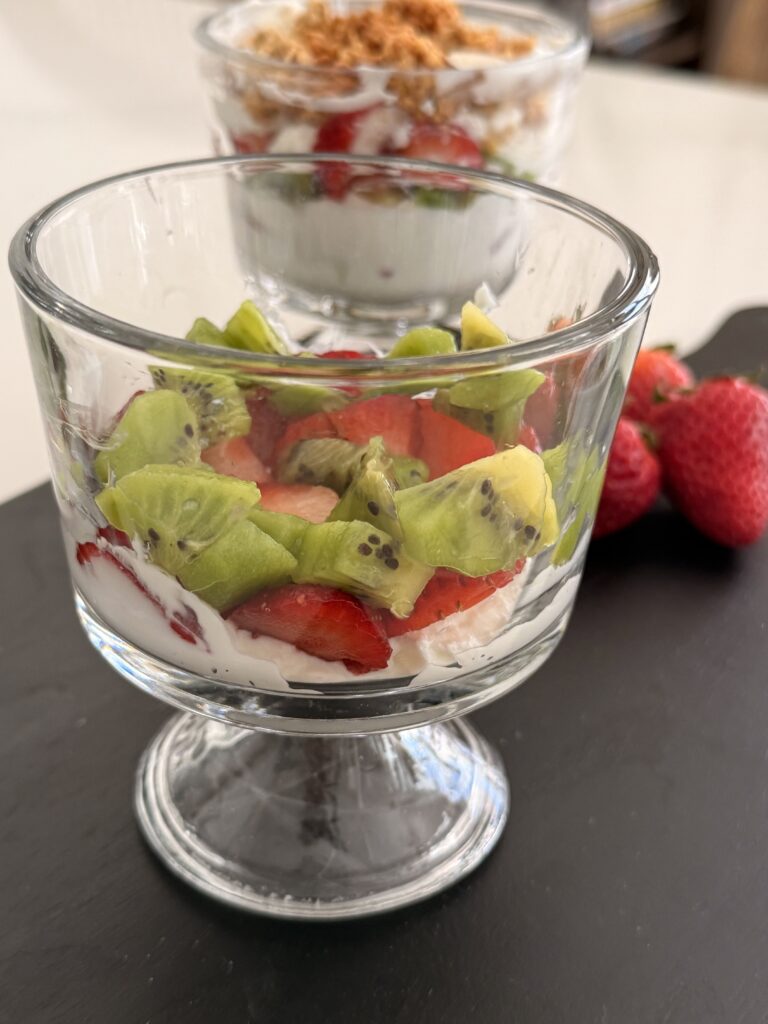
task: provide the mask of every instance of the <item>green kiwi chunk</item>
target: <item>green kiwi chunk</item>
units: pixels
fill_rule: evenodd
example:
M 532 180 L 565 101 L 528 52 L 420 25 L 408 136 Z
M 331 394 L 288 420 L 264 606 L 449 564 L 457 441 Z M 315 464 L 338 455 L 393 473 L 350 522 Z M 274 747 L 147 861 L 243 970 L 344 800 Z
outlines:
M 281 462 L 278 468 L 278 476 L 281 482 L 324 485 L 331 488 L 342 495 L 350 484 L 358 468 L 365 449 L 351 442 L 337 438 L 315 438 L 298 442 Z
M 559 541 L 552 554 L 552 564 L 562 565 L 572 557 L 582 536 L 585 523 L 595 518 L 603 483 L 607 459 L 601 461 L 598 450 L 594 448 L 586 452 L 572 439 L 542 453 L 541 457 L 551 478 L 559 518 L 563 528 Z
M 395 493 L 398 488 L 392 460 L 388 454 L 380 437 L 371 438 L 352 480 L 339 502 L 328 517 L 329 521 L 362 521 L 367 522 L 399 540 L 403 537 L 394 500 Z
M 251 418 L 241 391 L 234 380 L 221 373 L 163 367 L 151 367 L 150 371 L 156 387 L 179 392 L 186 399 L 197 414 L 201 438 L 204 447 L 212 446 L 226 438 L 247 435 L 251 426 Z
M 351 484 L 365 454 L 366 448 L 340 438 L 316 438 L 298 442 L 281 461 L 277 471 L 280 482 L 324 485 L 334 490 L 342 496 Z M 392 470 L 398 487 L 403 489 L 425 481 L 429 478 L 429 468 L 422 460 L 408 456 L 391 456 Z
M 452 406 L 486 412 L 492 412 L 509 405 L 524 402 L 541 386 L 545 379 L 545 375 L 537 370 L 529 368 L 521 370 L 513 370 L 482 377 L 471 377 L 452 386 L 448 391 L 448 397 Z
M 387 354 L 387 358 L 402 358 L 455 353 L 456 347 L 453 335 L 448 330 L 427 326 L 411 329 L 394 343 L 393 347 Z
M 215 473 L 206 468 L 165 465 L 147 465 L 119 479 L 115 485 L 104 490 L 97 496 L 96 502 L 109 523 L 133 538 L 138 537 L 146 546 L 148 559 L 176 576 L 190 560 L 199 554 L 239 521 L 244 519 L 260 498 L 260 492 L 255 484 Z
M 464 380 L 447 389 L 439 390 L 432 401 L 436 409 L 457 419 L 469 427 L 492 438 L 499 447 L 516 444 L 527 399 L 541 386 L 545 379 L 544 374 L 534 369 L 522 369 Z
M 276 541 L 294 555 L 299 551 L 304 534 L 309 526 L 309 521 L 294 515 L 264 509 L 257 505 L 248 512 L 248 519 Z
M 422 460 L 413 457 L 396 455 L 391 457 L 394 476 L 398 489 L 405 489 L 427 481 L 429 477 L 429 468 Z
M 265 316 L 251 300 L 245 300 L 227 323 L 224 332 L 225 344 L 233 348 L 260 353 L 287 354 L 287 347 Z
M 349 399 L 342 391 L 314 385 L 289 385 L 272 390 L 270 398 L 271 402 L 284 417 L 291 418 L 310 415 L 322 411 L 327 412 L 339 410 L 348 404 Z
M 186 335 L 186 339 L 197 343 L 218 346 L 226 346 L 227 344 L 223 331 L 209 320 L 203 317 L 196 319 Z
M 94 461 L 94 471 L 102 484 L 116 480 L 148 464 L 170 463 L 192 465 L 199 462 L 201 448 L 198 418 L 193 408 L 181 394 L 170 391 L 150 391 L 136 396 L 127 407 Z
M 314 583 L 341 588 L 378 606 L 386 608 L 398 617 L 407 617 L 413 610 L 414 603 L 433 573 L 432 569 L 411 558 L 399 542 L 385 532 L 365 522 L 327 522 L 308 526 L 303 538 L 293 579 L 299 583 Z
M 497 325 L 472 302 L 466 302 L 462 308 L 460 325 L 461 329 L 461 335 L 460 346 L 463 351 L 496 347 L 509 344 L 510 340 L 504 331 Z
M 475 577 L 512 567 L 518 559 L 534 554 L 554 543 L 558 535 L 558 523 L 550 479 L 540 457 L 523 446 L 517 446 L 462 467 L 433 481 L 396 493 L 395 500 L 408 552 L 417 560 L 436 567 L 444 567 Z
M 183 586 L 220 612 L 227 611 L 260 590 L 289 582 L 297 563 L 289 551 L 248 519 L 243 519 L 225 532 L 198 555 L 180 568 L 178 577 Z

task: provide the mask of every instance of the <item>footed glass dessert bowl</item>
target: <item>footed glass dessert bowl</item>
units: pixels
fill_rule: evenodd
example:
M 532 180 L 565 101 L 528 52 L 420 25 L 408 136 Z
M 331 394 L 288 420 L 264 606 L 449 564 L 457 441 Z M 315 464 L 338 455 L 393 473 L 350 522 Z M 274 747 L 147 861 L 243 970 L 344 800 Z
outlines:
M 332 919 L 378 912 L 426 898 L 470 872 L 493 847 L 506 821 L 509 790 L 499 758 L 461 716 L 517 687 L 547 659 L 565 630 L 576 595 L 613 431 L 657 282 L 656 259 L 638 236 L 591 207 L 535 185 L 399 159 L 258 157 L 211 160 L 140 171 L 88 186 L 45 207 L 17 232 L 10 255 L 48 440 L 52 475 L 79 616 L 90 641 L 120 674 L 181 711 L 149 746 L 138 772 L 135 807 L 146 839 L 168 867 L 199 890 L 238 907 L 282 917 Z M 339 166 L 356 191 L 335 236 L 330 236 L 339 202 L 305 184 Z M 427 207 L 418 200 L 426 182 L 447 200 Z
M 220 154 L 336 152 L 369 156 L 392 155 L 487 170 L 550 184 L 557 179 L 569 137 L 578 84 L 589 50 L 589 41 L 574 22 L 543 5 L 490 0 L 350 0 L 342 6 L 322 0 L 244 0 L 206 18 L 196 33 L 215 149 Z M 321 177 L 315 185 L 331 198 L 342 198 L 348 186 L 342 174 L 333 172 Z M 425 187 L 415 199 L 430 206 L 447 198 Z

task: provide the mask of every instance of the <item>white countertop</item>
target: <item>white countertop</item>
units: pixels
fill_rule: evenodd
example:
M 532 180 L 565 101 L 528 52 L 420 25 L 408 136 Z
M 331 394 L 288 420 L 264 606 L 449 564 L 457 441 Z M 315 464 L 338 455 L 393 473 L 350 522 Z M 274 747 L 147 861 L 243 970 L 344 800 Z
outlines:
M 594 64 L 587 69 L 564 188 L 610 212 L 646 238 L 659 257 L 663 277 L 646 336 L 647 343 L 674 340 L 687 350 L 702 342 L 730 312 L 743 306 L 768 304 L 768 92 L 680 74 Z M 0 0 L 0 133 L 3 137 L 0 200 L 0 243 L 5 247 L 21 221 L 50 199 L 88 181 L 133 167 L 208 154 L 209 143 L 189 28 L 211 5 L 193 0 L 129 0 L 110 4 L 107 17 L 103 0 Z M 0 314 L 5 331 L 4 400 L 0 405 L 0 502 L 46 479 L 47 470 L 42 431 L 10 276 L 0 274 Z M 151 44 L 143 29 L 151 17 Z

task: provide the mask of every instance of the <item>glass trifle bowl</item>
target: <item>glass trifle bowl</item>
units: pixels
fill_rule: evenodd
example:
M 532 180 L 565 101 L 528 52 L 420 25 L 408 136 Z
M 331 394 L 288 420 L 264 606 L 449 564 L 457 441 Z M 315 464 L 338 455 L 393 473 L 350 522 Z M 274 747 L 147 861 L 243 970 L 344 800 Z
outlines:
M 337 202 L 293 187 L 332 158 L 262 157 L 209 160 L 139 171 L 90 185 L 49 205 L 17 232 L 10 255 L 49 444 L 52 475 L 79 616 L 89 639 L 118 673 L 181 711 L 150 745 L 139 768 L 135 804 L 143 833 L 167 866 L 198 889 L 236 906 L 282 917 L 337 918 L 374 913 L 425 898 L 467 874 L 489 852 L 507 819 L 508 789 L 499 757 L 461 716 L 520 685 L 549 656 L 563 634 L 576 596 L 609 445 L 657 281 L 656 261 L 643 241 L 605 214 L 556 192 L 480 172 L 436 172 L 433 165 L 397 160 L 345 159 L 346 171 L 366 182 L 357 198 L 382 214 L 372 235 L 366 218 L 343 239 L 347 256 L 394 268 L 411 257 L 402 240 L 421 235 L 444 249 L 418 277 L 424 320 L 403 317 L 402 295 L 378 294 L 376 314 L 340 305 L 349 264 L 331 259 L 320 282 L 308 287 L 305 206 Z M 461 194 L 482 225 L 487 209 L 515 252 L 500 268 L 493 234 L 478 248 L 467 219 L 447 202 L 425 208 L 417 199 L 426 177 L 434 189 Z M 282 212 L 280 244 L 257 219 L 242 219 L 242 191 L 295 195 Z M 333 285 L 326 304 L 316 288 Z
M 541 6 L 483 0 L 471 0 L 458 6 L 451 0 L 356 0 L 339 7 L 321 0 L 293 4 L 280 0 L 245 0 L 207 18 L 197 30 L 216 152 L 224 154 L 243 153 L 344 152 L 354 155 L 391 155 L 483 169 L 547 183 L 555 182 L 568 140 L 574 100 L 590 44 L 576 23 Z M 329 168 L 314 184 L 327 195 L 340 199 L 348 185 L 339 168 Z M 426 205 L 446 197 L 424 188 L 418 201 Z

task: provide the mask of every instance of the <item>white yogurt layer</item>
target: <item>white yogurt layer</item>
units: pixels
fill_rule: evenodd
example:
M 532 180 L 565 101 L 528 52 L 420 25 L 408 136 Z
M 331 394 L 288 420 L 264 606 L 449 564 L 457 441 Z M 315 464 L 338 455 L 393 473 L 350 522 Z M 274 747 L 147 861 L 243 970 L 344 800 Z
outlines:
M 305 653 L 290 644 L 267 637 L 253 637 L 247 631 L 238 630 L 162 570 L 146 562 L 135 550 L 109 547 L 101 538 L 96 542 L 126 566 L 165 609 L 165 614 L 107 558 L 96 557 L 81 567 L 75 557 L 75 538 L 94 541 L 93 528 L 78 516 L 68 520 L 65 538 L 72 576 L 78 590 L 105 623 L 143 651 L 203 677 L 266 689 L 286 689 L 290 682 L 318 683 L 367 682 L 411 677 L 414 685 L 441 681 L 490 664 L 513 653 L 526 640 L 526 636 L 508 628 L 525 583 L 525 570 L 509 584 L 464 613 L 457 613 L 424 629 L 391 640 L 393 653 L 386 669 L 359 676 L 349 672 L 341 662 L 328 662 Z M 202 636 L 194 644 L 184 641 L 171 629 L 168 618 L 177 612 L 183 619 L 191 610 L 197 618 Z
M 374 304 L 386 307 L 430 303 L 456 310 L 483 282 L 500 294 L 510 283 L 525 239 L 526 213 L 523 205 L 492 194 L 478 195 L 464 209 L 431 209 L 409 202 L 385 206 L 349 193 L 341 203 L 323 197 L 302 203 L 288 201 L 270 191 L 245 182 L 232 184 L 232 211 L 243 271 L 264 283 L 268 292 L 280 288 L 290 296 L 294 290 L 310 294 L 321 307 L 327 298 L 341 298 L 347 306 Z

